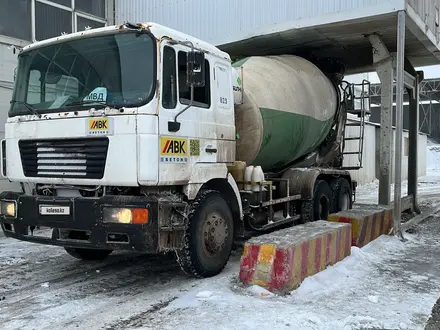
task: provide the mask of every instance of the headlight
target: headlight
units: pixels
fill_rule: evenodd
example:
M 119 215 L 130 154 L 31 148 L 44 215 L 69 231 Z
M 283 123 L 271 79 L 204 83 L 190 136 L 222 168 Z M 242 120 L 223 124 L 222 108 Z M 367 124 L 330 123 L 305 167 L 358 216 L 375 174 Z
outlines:
M 148 221 L 148 209 L 144 208 L 122 208 L 104 207 L 103 214 L 104 222 L 109 223 L 134 224 L 146 224 Z
M 3 215 L 10 217 L 16 217 L 16 202 L 12 201 L 0 201 L 0 214 Z

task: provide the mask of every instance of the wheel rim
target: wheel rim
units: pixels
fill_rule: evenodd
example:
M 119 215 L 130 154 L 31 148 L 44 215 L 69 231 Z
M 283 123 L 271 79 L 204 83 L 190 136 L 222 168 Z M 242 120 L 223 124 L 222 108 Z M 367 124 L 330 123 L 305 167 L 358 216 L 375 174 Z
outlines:
M 346 193 L 344 193 L 341 197 L 341 211 L 348 210 L 349 208 L 350 202 L 350 198 L 348 194 Z
M 226 222 L 220 214 L 216 212 L 210 212 L 206 217 L 203 223 L 202 231 L 203 233 L 203 242 L 202 246 L 205 253 L 210 256 L 213 256 L 217 254 L 222 250 L 225 245 L 226 240 L 228 236 L 228 227 Z

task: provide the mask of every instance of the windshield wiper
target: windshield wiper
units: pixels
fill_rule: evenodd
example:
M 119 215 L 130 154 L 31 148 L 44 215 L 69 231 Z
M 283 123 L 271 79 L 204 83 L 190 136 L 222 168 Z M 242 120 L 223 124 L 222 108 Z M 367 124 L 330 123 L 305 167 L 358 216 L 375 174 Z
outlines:
M 108 106 L 109 105 L 106 101 L 90 100 L 81 100 L 77 101 L 74 101 L 66 104 L 65 106 L 74 106 L 79 105 L 96 104 L 100 104 Z
M 10 103 L 13 104 L 23 104 L 30 113 L 39 117 L 41 117 L 41 115 L 33 106 L 26 102 L 22 101 L 15 100 L 11 100 Z

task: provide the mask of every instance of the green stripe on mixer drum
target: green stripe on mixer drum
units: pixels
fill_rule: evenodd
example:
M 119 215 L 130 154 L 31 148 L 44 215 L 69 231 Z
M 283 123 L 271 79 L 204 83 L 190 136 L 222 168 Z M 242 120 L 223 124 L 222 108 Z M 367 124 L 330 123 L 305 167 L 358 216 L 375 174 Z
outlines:
M 261 149 L 252 164 L 261 165 L 263 169 L 279 169 L 288 164 L 312 151 L 323 142 L 330 131 L 333 123 L 333 119 L 322 121 L 306 116 L 294 113 L 264 108 L 260 108 L 263 120 L 263 139 Z

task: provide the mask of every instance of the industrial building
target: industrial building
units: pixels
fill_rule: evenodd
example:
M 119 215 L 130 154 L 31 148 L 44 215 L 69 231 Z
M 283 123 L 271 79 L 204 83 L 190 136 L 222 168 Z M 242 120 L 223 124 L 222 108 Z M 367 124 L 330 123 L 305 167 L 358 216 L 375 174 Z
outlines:
M 388 90 L 394 80 L 404 81 L 406 88 L 412 92 L 413 99 L 417 99 L 416 83 L 420 77 L 416 77 L 414 67 L 440 64 L 439 32 L 440 0 L 366 0 L 339 1 L 325 0 L 280 0 L 271 2 L 250 0 L 237 1 L 233 0 L 216 1 L 206 0 L 169 1 L 153 0 L 18 0 L 0 0 L 8 8 L 0 13 L 0 107 L 1 114 L 0 127 L 1 133 L 9 104 L 16 61 L 16 52 L 14 46 L 21 47 L 34 40 L 39 40 L 65 33 L 126 21 L 139 22 L 153 21 L 195 36 L 218 46 L 236 58 L 250 55 L 295 54 L 310 58 L 337 58 L 345 64 L 345 74 L 354 74 L 377 70 L 384 86 L 380 97 L 381 115 L 374 125 L 367 123 L 364 150 L 364 168 L 355 174 L 360 182 L 370 181 L 375 178 L 381 179 L 382 195 L 390 194 L 386 188 L 392 180 L 393 172 L 391 157 L 394 143 L 391 124 L 393 93 Z M 423 175 L 425 161 L 426 129 L 415 138 L 409 132 L 404 133 L 402 147 L 402 163 L 411 163 L 412 169 Z M 404 47 L 405 66 L 399 69 L 402 62 L 398 55 L 398 44 Z M 408 171 L 405 166 L 401 174 L 405 179 Z M 413 162 L 419 159 L 419 169 Z M 411 116 L 407 122 L 413 122 L 415 117 Z M 383 155 L 386 150 L 386 157 L 379 158 L 379 154 Z M 419 148 L 413 143 L 419 140 Z M 420 124 L 417 116 L 417 130 Z M 385 128 L 378 128 L 380 122 Z M 26 16 L 27 20 L 19 19 Z

